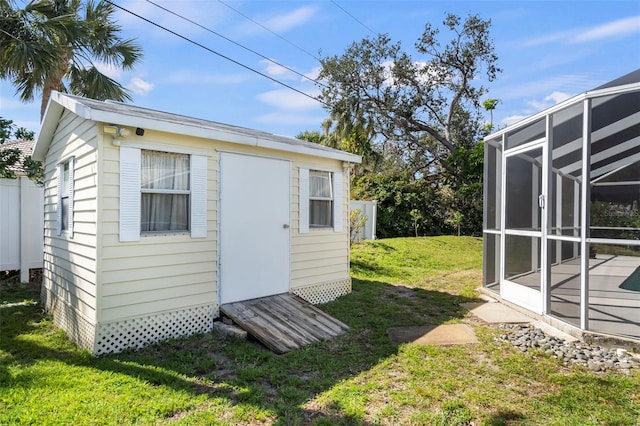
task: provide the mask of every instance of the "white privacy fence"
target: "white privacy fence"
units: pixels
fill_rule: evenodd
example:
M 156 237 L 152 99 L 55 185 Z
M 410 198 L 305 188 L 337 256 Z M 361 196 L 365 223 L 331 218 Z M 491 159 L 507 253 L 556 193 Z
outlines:
M 359 241 L 376 239 L 376 225 L 377 201 L 350 200 L 349 204 L 350 208 L 350 212 L 358 211 L 358 214 L 365 218 L 363 226 L 358 229 L 352 229 L 352 241 L 359 242 Z
M 21 177 L 17 179 L 0 179 L 0 271 L 15 270 L 20 270 L 20 282 L 29 282 L 29 268 L 43 268 L 43 222 L 44 218 L 43 189 L 27 178 Z

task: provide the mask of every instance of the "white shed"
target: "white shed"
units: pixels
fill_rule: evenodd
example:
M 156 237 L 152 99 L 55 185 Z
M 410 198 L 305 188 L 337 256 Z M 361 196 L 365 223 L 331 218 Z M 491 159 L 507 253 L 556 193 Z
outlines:
M 323 303 L 350 292 L 349 258 L 348 179 L 349 163 L 360 162 L 359 156 L 292 138 L 114 102 L 103 102 L 54 92 L 48 105 L 33 157 L 45 161 L 45 240 L 42 297 L 46 309 L 53 314 L 55 322 L 80 346 L 96 354 L 116 352 L 162 340 L 211 330 L 221 304 L 290 292 L 312 303 Z

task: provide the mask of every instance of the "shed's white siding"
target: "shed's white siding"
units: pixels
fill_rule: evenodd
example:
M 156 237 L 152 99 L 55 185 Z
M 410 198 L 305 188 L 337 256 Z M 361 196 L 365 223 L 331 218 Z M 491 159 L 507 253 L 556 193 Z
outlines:
M 165 331 L 169 337 L 211 330 L 218 307 L 217 284 L 217 168 L 216 154 L 206 140 L 165 133 L 147 131 L 143 138 L 131 139 L 153 150 L 181 150 L 185 152 L 209 153 L 207 180 L 207 238 L 192 238 L 188 232 L 157 235 L 142 235 L 139 241 L 121 242 L 119 237 L 120 181 L 119 174 L 120 148 L 112 144 L 111 138 L 106 136 L 102 148 L 102 178 L 98 201 L 103 212 L 100 230 L 100 300 L 98 312 L 99 331 L 96 352 L 100 353 L 120 350 L 127 347 L 138 347 L 162 338 Z M 122 338 L 109 339 L 111 329 L 130 323 Z M 198 311 L 202 317 L 192 326 L 186 327 L 183 323 L 189 322 L 188 312 Z M 136 329 L 136 324 L 148 320 L 150 328 L 156 327 L 145 335 Z
M 97 153 L 98 135 L 94 124 L 65 110 L 60 120 L 47 154 L 45 163 L 44 218 L 44 246 L 43 299 L 48 310 L 54 312 L 54 318 L 81 347 L 90 348 L 93 344 L 97 305 L 96 274 L 97 263 L 96 258 L 97 237 L 96 233 L 97 213 L 96 203 L 97 189 Z M 58 164 L 74 156 L 74 232 L 72 237 L 69 233 L 57 234 L 58 186 Z
M 291 245 L 291 290 L 299 289 L 324 283 L 350 284 L 348 259 L 349 247 L 348 229 L 344 226 L 342 232 L 335 232 L 331 229 L 313 229 L 307 234 L 298 233 L 298 167 L 305 167 L 343 173 L 342 162 L 335 160 L 322 160 L 299 154 L 283 154 L 265 149 L 246 148 L 227 143 L 149 131 L 139 143 L 158 149 L 180 149 L 186 152 L 210 153 L 207 176 L 208 200 L 208 226 L 206 239 L 193 239 L 187 234 L 159 236 L 143 236 L 140 241 L 121 243 L 118 238 L 119 178 L 118 147 L 104 143 L 104 170 L 101 202 L 104 206 L 104 217 L 101 228 L 102 242 L 101 288 L 103 301 L 100 308 L 99 322 L 108 322 L 131 318 L 150 313 L 215 303 L 217 308 L 218 297 L 217 271 L 218 163 L 220 151 L 231 151 L 271 157 L 283 157 L 291 161 L 291 214 L 292 222 Z M 342 223 L 348 223 L 348 176 L 344 176 L 341 195 L 343 200 Z
M 293 231 L 291 235 L 291 291 L 313 303 L 320 303 L 332 300 L 339 296 L 350 292 L 351 286 L 349 267 L 349 230 L 348 223 L 349 175 L 343 169 L 341 161 L 298 156 L 292 164 L 292 210 L 291 214 Z M 308 233 L 299 233 L 299 192 L 298 171 L 300 167 L 319 170 L 327 170 L 336 173 L 343 173 L 343 179 L 341 193 L 335 195 L 342 197 L 342 231 L 337 232 L 332 229 L 310 229 Z

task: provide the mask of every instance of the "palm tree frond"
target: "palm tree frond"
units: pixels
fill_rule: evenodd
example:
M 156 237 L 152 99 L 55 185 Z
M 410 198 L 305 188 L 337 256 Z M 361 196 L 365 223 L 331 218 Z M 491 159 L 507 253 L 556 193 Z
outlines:
M 114 80 L 98 71 L 96 67 L 92 66 L 86 69 L 72 66 L 69 73 L 69 91 L 74 94 L 100 100 L 113 100 L 123 102 L 133 100 L 127 89 Z
M 142 57 L 142 49 L 134 40 L 118 37 L 122 29 L 112 17 L 115 10 L 113 5 L 103 0 L 31 0 L 21 10 L 13 0 L 0 0 L 0 77 L 11 81 L 24 102 L 32 101 L 37 91 L 42 91 L 42 114 L 52 90 L 68 90 L 72 93 L 102 100 L 111 99 L 122 101 L 131 100 L 131 95 L 123 86 L 97 70 L 93 63 L 98 62 L 126 70 L 131 69 Z

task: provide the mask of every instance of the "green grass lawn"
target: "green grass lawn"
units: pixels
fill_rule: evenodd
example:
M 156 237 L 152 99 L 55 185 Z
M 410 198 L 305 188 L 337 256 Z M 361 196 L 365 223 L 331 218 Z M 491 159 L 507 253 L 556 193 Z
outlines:
M 356 245 L 352 249 L 353 293 L 320 307 L 352 327 L 346 336 L 283 355 L 274 355 L 256 342 L 221 338 L 213 334 L 171 341 L 134 352 L 96 358 L 76 349 L 42 312 L 35 289 L 18 283 L 16 276 L 0 281 L 0 424 L 70 425 L 122 424 L 319 425 L 514 425 L 640 425 L 640 374 L 592 373 L 578 367 L 566 368 L 543 354 L 532 357 L 492 338 L 499 331 L 471 319 L 459 303 L 476 300 L 476 289 L 481 283 L 481 239 L 467 237 L 438 237 L 383 240 Z M 408 325 L 430 325 L 463 321 L 473 327 L 481 342 L 475 345 L 447 347 L 392 344 L 386 332 L 389 327 Z

